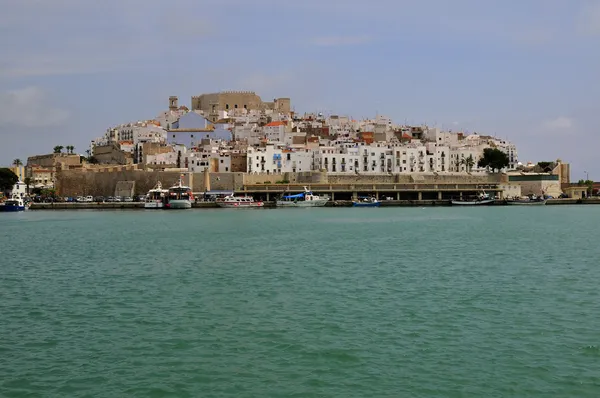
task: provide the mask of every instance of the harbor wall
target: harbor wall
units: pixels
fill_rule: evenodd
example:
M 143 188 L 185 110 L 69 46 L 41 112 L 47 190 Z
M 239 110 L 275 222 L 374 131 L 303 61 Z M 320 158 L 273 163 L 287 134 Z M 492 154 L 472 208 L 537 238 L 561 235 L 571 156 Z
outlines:
M 133 195 L 144 195 L 160 181 L 163 187 L 167 188 L 177 182 L 182 174 L 184 183 L 192 187 L 193 192 L 204 192 L 204 173 L 182 173 L 178 171 L 155 171 L 135 170 L 97 171 L 65 170 L 57 173 L 56 188 L 59 196 L 111 196 L 116 195 L 117 185 L 125 181 L 133 187 Z M 227 190 L 242 189 L 244 182 L 244 173 L 210 173 L 210 190 Z
M 338 175 L 315 171 L 298 173 L 262 174 L 250 174 L 239 172 L 217 173 L 210 173 L 210 190 L 237 191 L 242 190 L 244 186 L 284 183 L 295 184 L 338 184 L 342 185 L 365 184 L 432 184 L 498 184 L 503 178 L 501 174 L 478 175 L 459 174 L 419 175 L 398 174 L 356 175 Z M 141 170 L 133 168 L 108 168 L 91 171 L 87 170 L 64 170 L 57 172 L 56 190 L 60 196 L 115 196 L 118 183 L 127 181 L 132 187 L 133 195 L 144 195 L 160 181 L 164 187 L 168 187 L 176 182 L 183 173 L 184 183 L 192 187 L 194 192 L 205 192 L 204 173 L 189 173 L 178 170 L 167 170 L 163 171 Z

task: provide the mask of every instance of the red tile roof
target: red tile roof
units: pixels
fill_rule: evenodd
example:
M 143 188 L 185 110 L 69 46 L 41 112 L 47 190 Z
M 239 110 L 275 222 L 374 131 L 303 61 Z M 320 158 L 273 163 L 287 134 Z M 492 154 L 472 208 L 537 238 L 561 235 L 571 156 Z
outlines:
M 277 126 L 287 125 L 287 121 L 273 121 L 275 122 L 271 122 L 265 125 L 268 127 L 272 127 Z

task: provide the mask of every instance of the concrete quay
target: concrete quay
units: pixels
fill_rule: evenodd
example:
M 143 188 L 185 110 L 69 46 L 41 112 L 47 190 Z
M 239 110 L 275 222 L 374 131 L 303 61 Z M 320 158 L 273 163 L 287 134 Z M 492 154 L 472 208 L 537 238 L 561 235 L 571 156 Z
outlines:
M 498 184 L 466 184 L 444 183 L 433 184 L 413 183 L 408 184 L 404 183 L 346 184 L 246 184 L 240 189 L 235 190 L 236 194 L 251 195 L 257 199 L 269 201 L 280 195 L 303 192 L 305 187 L 317 194 L 326 195 L 334 201 L 340 200 L 349 201 L 354 200 L 360 196 L 368 196 L 373 195 L 378 199 L 389 199 L 385 202 L 441 202 L 479 194 L 482 189 L 491 194 L 498 195 L 503 191 Z

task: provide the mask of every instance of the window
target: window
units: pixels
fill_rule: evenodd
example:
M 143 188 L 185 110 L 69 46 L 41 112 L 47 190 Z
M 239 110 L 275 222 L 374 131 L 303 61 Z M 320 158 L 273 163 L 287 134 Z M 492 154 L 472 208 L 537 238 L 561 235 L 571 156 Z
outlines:
M 228 110 L 229 108 L 229 104 L 226 104 L 225 108 Z
M 236 105 L 235 103 L 234 108 L 237 109 L 238 107 L 237 103 Z
M 220 163 L 224 163 L 224 160 L 222 159 L 221 158 Z
M 247 105 L 245 104 L 243 105 L 244 109 L 247 109 Z
M 227 166 L 226 168 L 225 166 L 225 170 L 226 172 L 229 171 Z

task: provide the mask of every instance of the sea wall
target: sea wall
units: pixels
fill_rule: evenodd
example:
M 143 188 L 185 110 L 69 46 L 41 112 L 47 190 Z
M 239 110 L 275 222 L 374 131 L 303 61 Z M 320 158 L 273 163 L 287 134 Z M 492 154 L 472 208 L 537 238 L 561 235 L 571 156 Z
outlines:
M 389 183 L 400 184 L 499 184 L 503 177 L 499 174 L 481 175 L 455 174 L 423 175 L 393 175 L 389 174 L 371 175 L 335 175 L 319 172 L 286 173 L 274 174 L 249 174 L 238 172 L 228 173 L 210 173 L 210 190 L 240 191 L 245 185 L 274 184 L 280 181 L 284 181 L 294 184 L 381 184 Z M 145 194 L 160 181 L 165 188 L 173 184 L 183 175 L 185 184 L 191 186 L 194 192 L 201 192 L 205 190 L 203 173 L 183 173 L 179 170 L 165 171 L 140 170 L 132 168 L 113 168 L 96 170 L 62 170 L 57 173 L 56 185 L 59 196 L 110 196 L 115 195 L 118 183 L 127 182 L 133 189 L 133 195 Z
M 178 171 L 156 171 L 134 170 L 100 171 L 65 170 L 57 173 L 56 187 L 59 196 L 111 196 L 116 194 L 117 185 L 125 181 L 133 187 L 133 195 L 144 195 L 160 181 L 164 188 L 177 182 L 181 175 L 185 184 L 191 186 L 194 192 L 201 192 L 205 190 L 203 173 L 182 173 Z M 242 189 L 244 182 L 244 173 L 210 173 L 210 190 L 227 190 Z

